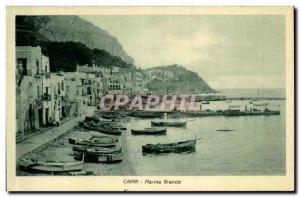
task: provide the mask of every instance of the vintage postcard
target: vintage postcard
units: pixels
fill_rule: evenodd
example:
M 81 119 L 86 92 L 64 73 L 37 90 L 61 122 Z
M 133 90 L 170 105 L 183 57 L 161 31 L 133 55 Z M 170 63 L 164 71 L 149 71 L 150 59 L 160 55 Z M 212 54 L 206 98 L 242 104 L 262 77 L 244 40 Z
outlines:
M 293 7 L 7 7 L 7 128 L 6 132 L 7 162 L 7 191 L 294 191 L 294 34 Z

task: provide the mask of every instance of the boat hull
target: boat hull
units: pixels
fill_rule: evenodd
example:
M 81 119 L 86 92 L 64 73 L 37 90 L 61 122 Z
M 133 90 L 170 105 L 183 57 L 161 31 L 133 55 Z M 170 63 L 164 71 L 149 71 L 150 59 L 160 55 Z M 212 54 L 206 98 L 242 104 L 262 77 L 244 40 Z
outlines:
M 81 139 L 69 138 L 69 142 L 70 144 L 79 145 L 87 146 L 102 147 L 115 147 L 118 140 L 116 138 L 109 136 L 100 136 L 96 137 L 92 137 L 91 139 Z
M 133 112 L 132 111 L 131 116 L 135 117 L 146 118 L 158 118 L 163 116 L 163 113 L 157 112 L 151 112 L 139 111 L 137 112 Z
M 28 171 L 43 172 L 47 172 L 51 173 L 60 172 L 79 171 L 81 171 L 83 167 L 83 163 L 82 161 L 66 162 L 41 162 L 35 161 L 35 162 L 28 160 L 26 161 L 20 162 L 20 165 L 21 169 Z
M 187 140 L 189 141 L 177 142 L 179 143 L 161 144 L 149 144 L 142 146 L 142 151 L 144 155 L 147 154 L 152 154 L 171 153 L 176 153 L 191 152 L 195 152 L 196 150 L 196 140 Z
M 97 126 L 95 126 L 87 124 L 83 124 L 83 127 L 86 129 L 100 132 L 104 134 L 113 135 L 121 135 L 122 133 L 123 132 L 119 129 L 115 128 L 112 128 L 114 129 L 108 128 Z
M 157 122 L 151 121 L 151 126 L 162 126 L 177 127 L 184 127 L 186 126 L 186 122 Z
M 72 149 L 74 151 L 82 153 L 85 153 L 87 157 L 89 154 L 93 154 L 90 152 L 92 151 L 88 152 L 88 149 L 93 150 L 91 149 L 98 150 L 99 155 L 100 154 L 107 154 L 111 153 L 120 152 L 122 151 L 122 147 L 118 146 L 119 147 L 92 147 L 84 145 L 74 145 Z
M 110 153 L 104 153 L 86 152 L 85 155 L 84 160 L 85 162 L 102 163 L 115 163 L 122 162 L 123 158 L 123 154 L 122 150 L 120 151 L 118 151 Z M 77 160 L 82 160 L 82 158 L 83 154 L 79 152 L 74 152 L 74 158 Z
M 145 129 L 143 130 L 136 130 L 132 129 L 131 132 L 133 135 L 165 135 L 167 130 L 168 129 L 164 129 L 150 130 Z

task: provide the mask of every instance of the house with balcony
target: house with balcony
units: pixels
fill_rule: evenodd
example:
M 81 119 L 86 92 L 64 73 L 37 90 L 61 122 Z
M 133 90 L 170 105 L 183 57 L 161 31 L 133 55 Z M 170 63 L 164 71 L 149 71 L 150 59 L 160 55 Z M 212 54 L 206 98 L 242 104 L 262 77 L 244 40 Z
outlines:
M 43 55 L 40 47 L 24 46 L 16 46 L 16 110 L 17 132 L 18 135 L 24 136 L 35 131 L 41 127 L 46 125 L 45 124 L 43 113 L 43 100 L 49 100 L 49 98 L 44 96 L 44 90 L 48 83 L 49 83 L 50 75 L 49 58 Z

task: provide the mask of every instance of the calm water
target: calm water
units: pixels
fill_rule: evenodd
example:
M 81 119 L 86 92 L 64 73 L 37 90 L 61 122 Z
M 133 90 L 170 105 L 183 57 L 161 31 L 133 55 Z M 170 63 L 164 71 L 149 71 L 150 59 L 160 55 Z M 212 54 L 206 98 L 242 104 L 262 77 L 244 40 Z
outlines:
M 122 175 L 230 175 L 280 175 L 285 174 L 285 101 L 270 101 L 269 109 L 281 110 L 281 115 L 271 116 L 219 117 L 202 117 L 174 119 L 174 121 L 187 121 L 187 128 L 174 128 L 168 127 L 166 136 L 137 136 L 131 135 L 130 129 L 144 128 L 151 126 L 151 119 L 143 119 L 130 117 L 129 120 L 124 122 L 128 130 L 120 137 L 120 143 L 123 145 L 125 154 L 123 163 L 111 164 L 84 163 L 83 170 L 90 170 L 94 171 L 95 175 L 117 176 Z M 97 132 L 92 132 L 72 131 L 56 141 L 47 145 L 44 149 L 38 152 L 33 152 L 25 157 L 44 160 L 63 161 L 70 161 L 74 160 L 73 156 L 72 145 L 68 143 L 68 137 L 84 137 L 88 138 L 91 134 L 100 134 Z M 193 139 L 196 137 L 202 139 L 197 141 L 196 152 L 189 154 L 180 154 L 152 155 L 142 156 L 142 145 L 150 143 L 166 143 Z M 249 108 L 249 101 L 232 101 L 231 103 L 221 102 L 212 102 L 208 105 L 203 105 L 202 109 L 226 109 L 230 105 L 240 105 L 243 110 L 246 104 Z M 29 173 L 17 170 L 18 175 L 42 175 L 44 174 Z M 236 131 L 226 132 L 215 131 L 218 129 L 232 129 Z
M 271 101 L 270 106 L 271 109 L 281 109 L 281 115 L 277 116 L 219 117 L 186 118 L 174 119 L 174 121 L 187 121 L 187 128 L 168 128 L 166 136 L 132 136 L 129 129 L 151 127 L 150 123 L 151 119 L 132 118 L 127 124 L 128 130 L 126 134 L 127 138 L 128 159 L 132 166 L 136 175 L 274 175 L 285 174 L 285 101 Z M 192 139 L 196 136 L 202 140 L 197 141 L 196 152 L 189 154 L 171 154 L 159 156 L 155 155 L 142 156 L 142 145 L 150 143 L 166 143 Z M 212 109 L 223 109 L 228 107 L 228 103 L 222 102 L 212 102 L 205 107 Z M 239 104 L 243 106 L 249 101 L 236 101 L 229 104 Z M 226 132 L 215 131 L 218 129 L 232 129 L 236 131 Z

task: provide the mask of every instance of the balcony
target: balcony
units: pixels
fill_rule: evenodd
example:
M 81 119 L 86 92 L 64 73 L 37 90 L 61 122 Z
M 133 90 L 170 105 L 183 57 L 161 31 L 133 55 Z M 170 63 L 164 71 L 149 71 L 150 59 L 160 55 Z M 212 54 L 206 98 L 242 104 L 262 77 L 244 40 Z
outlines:
M 41 101 L 51 101 L 51 95 L 49 94 L 45 94 L 41 95 Z

